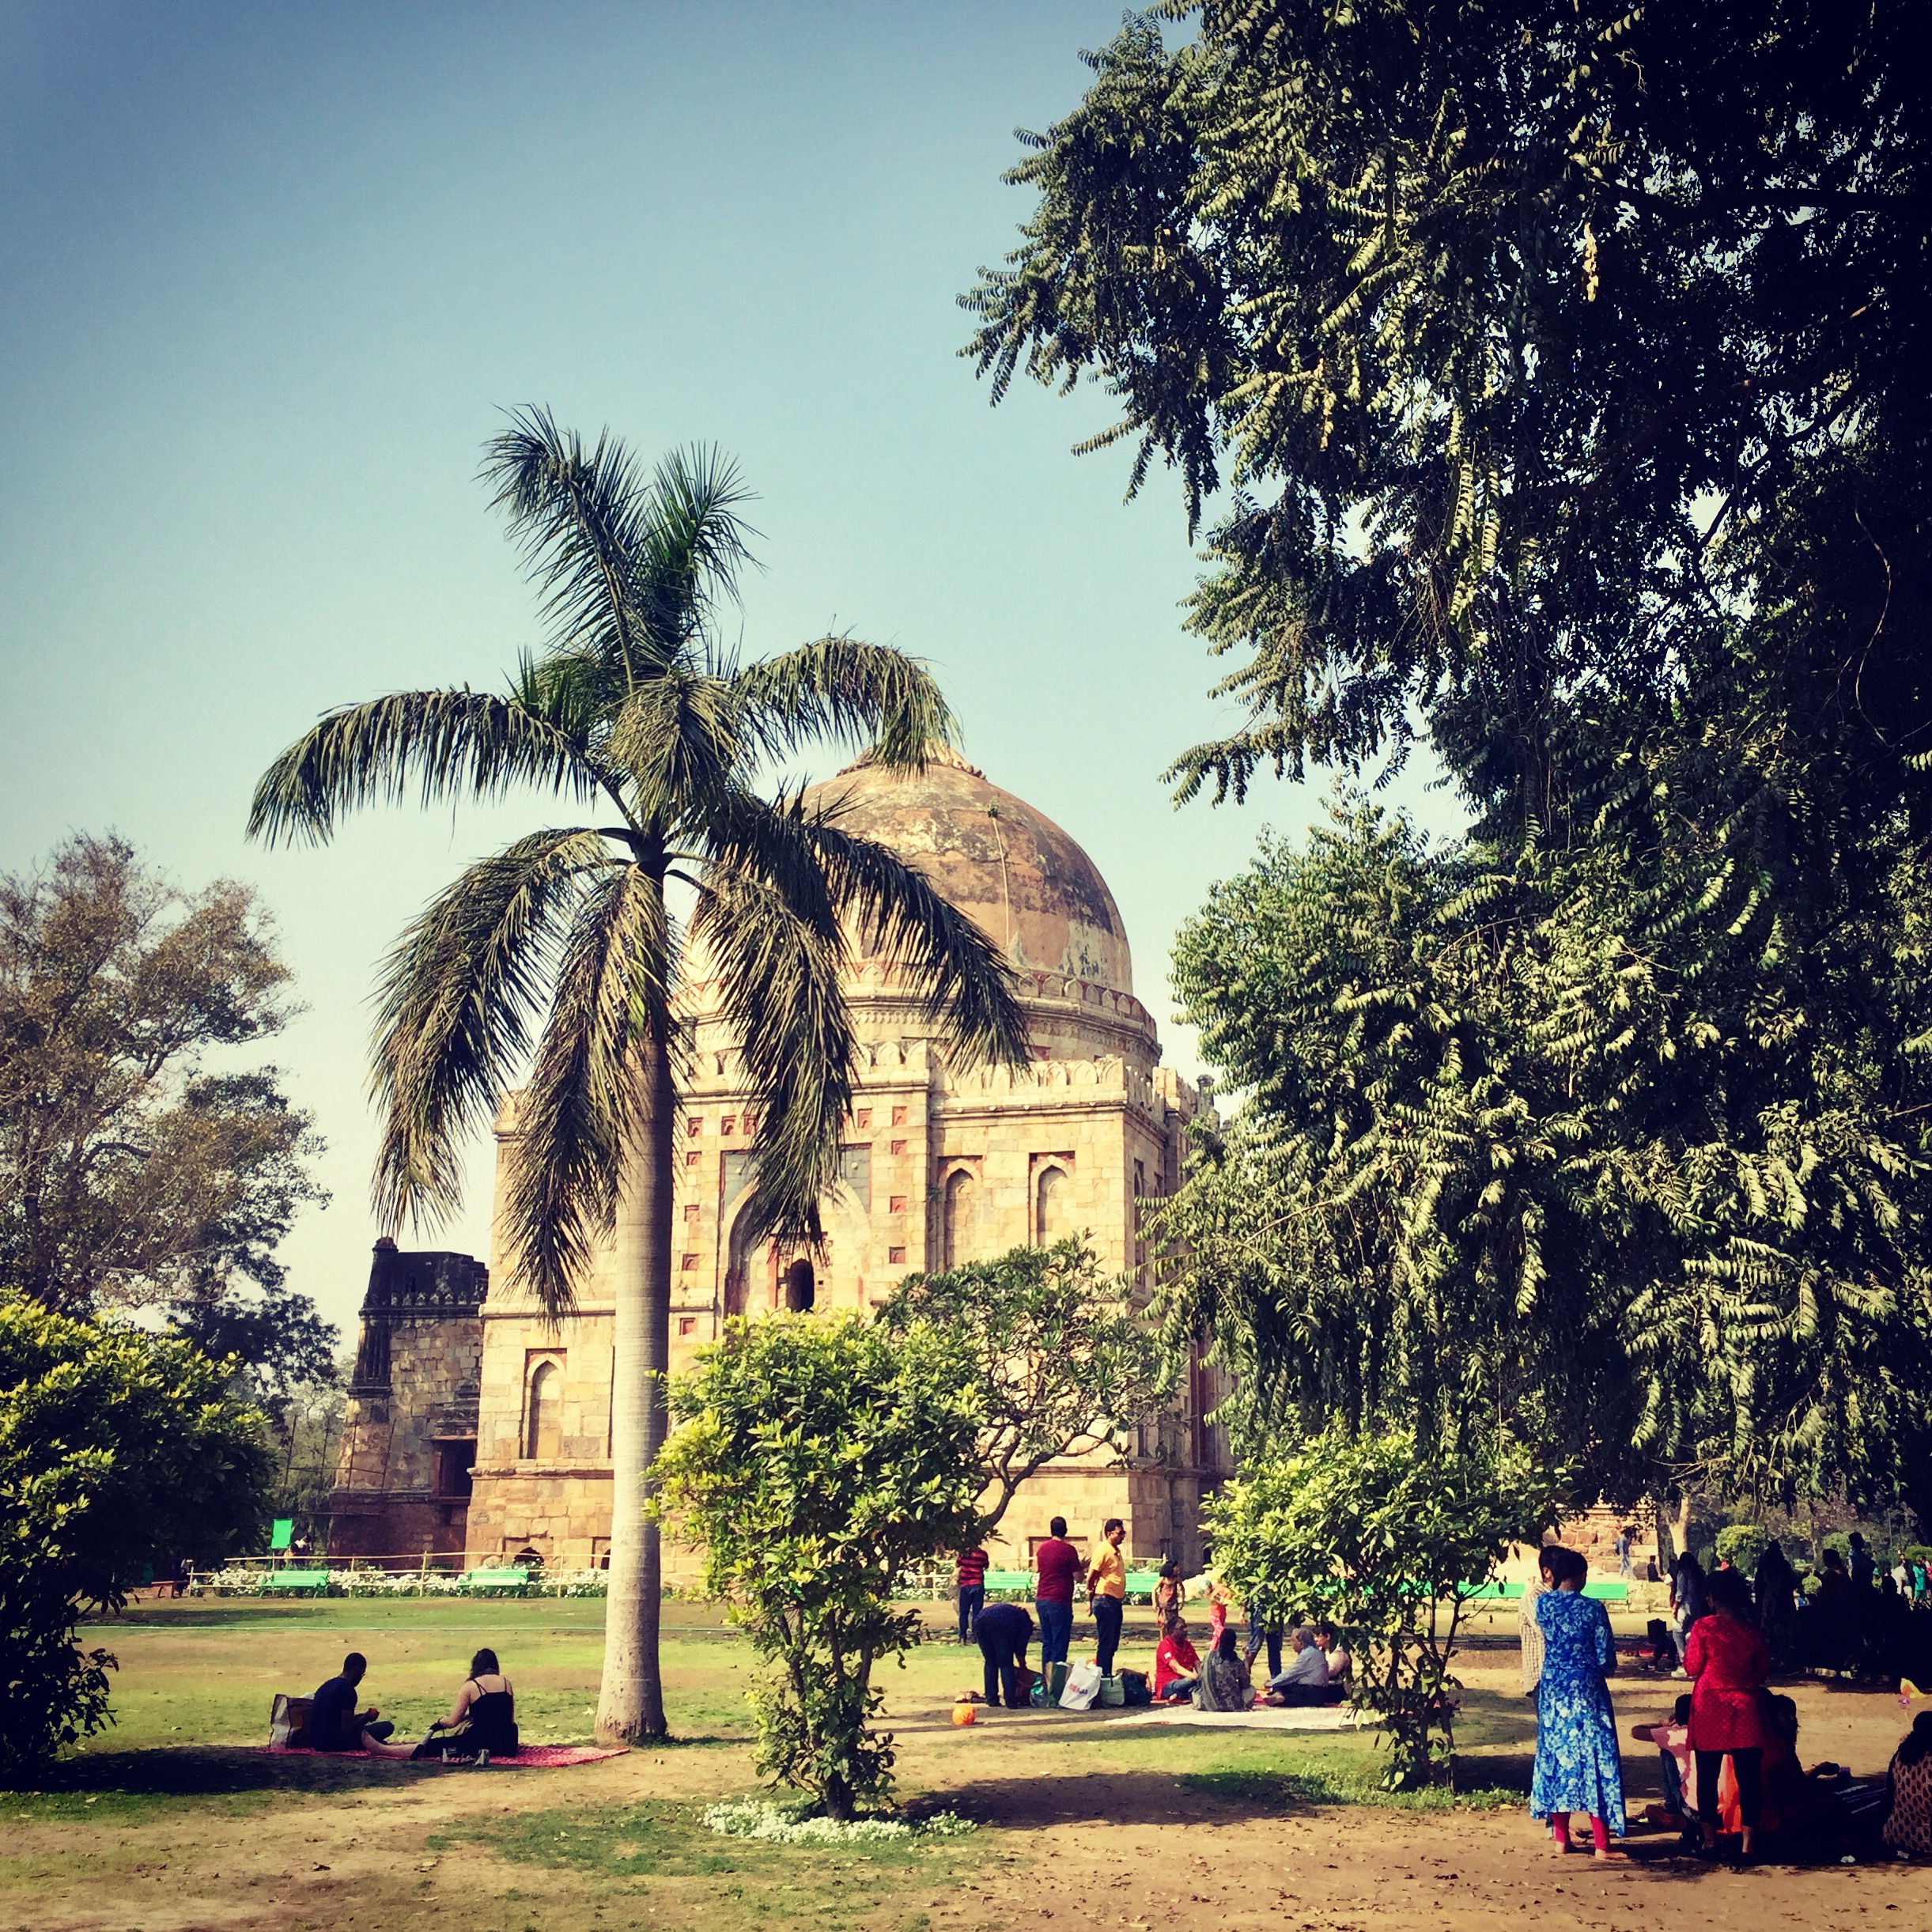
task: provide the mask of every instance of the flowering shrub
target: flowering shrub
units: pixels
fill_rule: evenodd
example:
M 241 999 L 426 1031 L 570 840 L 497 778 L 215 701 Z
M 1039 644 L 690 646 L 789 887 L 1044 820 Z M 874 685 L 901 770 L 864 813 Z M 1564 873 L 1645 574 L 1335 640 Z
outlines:
M 720 1835 L 793 1844 L 857 1843 L 958 1837 L 970 1834 L 977 1828 L 973 1822 L 947 1811 L 917 1821 L 864 1817 L 841 1821 L 816 1813 L 814 1800 L 795 1801 L 788 1804 L 757 1800 L 737 1800 L 709 1806 L 701 1815 L 705 1827 Z

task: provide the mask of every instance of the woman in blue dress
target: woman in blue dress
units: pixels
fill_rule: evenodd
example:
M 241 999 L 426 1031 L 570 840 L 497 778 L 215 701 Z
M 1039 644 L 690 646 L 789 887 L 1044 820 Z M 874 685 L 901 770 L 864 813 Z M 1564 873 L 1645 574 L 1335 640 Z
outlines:
M 1536 1614 L 1544 1650 L 1537 1691 L 1537 1738 L 1531 1798 L 1532 1817 L 1549 1821 L 1555 1851 L 1568 1852 L 1570 1814 L 1582 1812 L 1590 1817 L 1596 1856 L 1601 1860 L 1623 1855 L 1610 1849 L 1610 1835 L 1624 1836 L 1625 1819 L 1620 1756 L 1613 1708 L 1605 1680 L 1616 1668 L 1616 1654 L 1608 1616 L 1601 1604 L 1582 1594 L 1588 1567 L 1578 1552 L 1542 1552 L 1562 1560 L 1552 1566 L 1554 1586 L 1536 1600 Z

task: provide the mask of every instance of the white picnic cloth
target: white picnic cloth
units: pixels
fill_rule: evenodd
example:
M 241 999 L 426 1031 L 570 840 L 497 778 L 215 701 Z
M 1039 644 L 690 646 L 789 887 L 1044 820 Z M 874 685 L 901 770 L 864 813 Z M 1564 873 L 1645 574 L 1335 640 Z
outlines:
M 1154 1706 L 1134 1712 L 1126 1722 L 1302 1731 L 1332 1731 L 1356 1727 L 1357 1715 L 1347 1706 L 1260 1707 L 1242 1712 L 1203 1711 L 1185 1703 Z

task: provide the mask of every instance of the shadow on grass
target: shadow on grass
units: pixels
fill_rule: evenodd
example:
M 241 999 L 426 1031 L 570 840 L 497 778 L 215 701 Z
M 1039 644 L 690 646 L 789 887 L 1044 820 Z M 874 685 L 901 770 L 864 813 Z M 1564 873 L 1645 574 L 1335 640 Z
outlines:
M 21 1794 L 198 1799 L 289 1792 L 325 1794 L 354 1792 L 425 1778 L 502 1777 L 523 1789 L 550 1790 L 557 1768 L 501 1763 L 486 1767 L 446 1765 L 440 1762 L 284 1754 L 250 1746 L 209 1745 L 92 1751 L 59 1761 L 13 1790 Z M 739 1738 L 698 1734 L 655 1741 L 641 1748 L 653 1752 L 741 1744 Z

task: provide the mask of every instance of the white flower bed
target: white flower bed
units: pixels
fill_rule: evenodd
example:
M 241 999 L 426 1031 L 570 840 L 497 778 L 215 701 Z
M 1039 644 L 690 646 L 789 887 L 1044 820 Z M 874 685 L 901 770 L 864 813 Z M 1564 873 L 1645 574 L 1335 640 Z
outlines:
M 976 1831 L 976 1824 L 947 1811 L 917 1821 L 869 1817 L 841 1822 L 808 1813 L 809 1800 L 783 1804 L 759 1800 L 737 1800 L 708 1806 L 701 1816 L 706 1827 L 719 1835 L 792 1844 L 845 1844 L 961 1837 Z
M 514 1586 L 478 1586 L 466 1588 L 461 1575 L 444 1571 L 331 1569 L 328 1573 L 327 1595 L 361 1598 L 448 1597 L 508 1594 Z M 195 1588 L 224 1597 L 260 1597 L 284 1594 L 281 1571 L 259 1566 L 236 1565 L 198 1578 Z M 532 1578 L 525 1586 L 526 1594 L 546 1597 L 603 1597 L 607 1590 L 607 1575 L 599 1570 L 547 1572 Z

